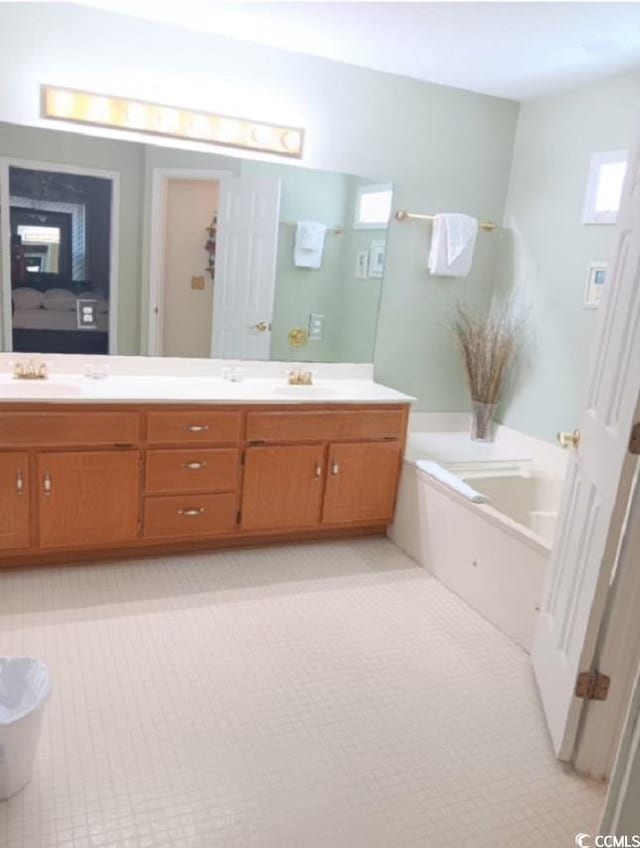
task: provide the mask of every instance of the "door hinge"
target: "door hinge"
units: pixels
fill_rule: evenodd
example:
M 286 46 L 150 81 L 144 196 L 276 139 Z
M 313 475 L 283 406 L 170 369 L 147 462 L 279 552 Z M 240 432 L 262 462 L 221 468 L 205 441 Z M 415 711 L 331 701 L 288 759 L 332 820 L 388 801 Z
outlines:
M 237 524 L 239 525 L 241 522 L 241 516 L 242 514 L 240 509 L 237 513 Z
M 578 673 L 575 690 L 576 697 L 588 700 L 603 701 L 607 699 L 608 692 L 610 685 L 610 677 L 596 671 Z
M 246 451 L 242 451 L 241 456 L 241 466 L 244 466 L 245 464 Z
M 640 455 L 640 420 L 634 424 L 632 429 L 631 434 L 629 445 L 629 453 L 636 455 Z

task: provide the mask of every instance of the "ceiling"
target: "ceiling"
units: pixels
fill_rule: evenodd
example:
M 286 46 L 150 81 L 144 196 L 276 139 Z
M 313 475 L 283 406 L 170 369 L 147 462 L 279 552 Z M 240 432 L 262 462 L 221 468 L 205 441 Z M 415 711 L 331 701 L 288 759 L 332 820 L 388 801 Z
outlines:
M 355 65 L 508 98 L 523 100 L 570 88 L 640 66 L 640 4 L 632 2 L 432 2 L 205 2 L 201 0 L 89 0 L 88 5 L 135 16 L 344 62 Z

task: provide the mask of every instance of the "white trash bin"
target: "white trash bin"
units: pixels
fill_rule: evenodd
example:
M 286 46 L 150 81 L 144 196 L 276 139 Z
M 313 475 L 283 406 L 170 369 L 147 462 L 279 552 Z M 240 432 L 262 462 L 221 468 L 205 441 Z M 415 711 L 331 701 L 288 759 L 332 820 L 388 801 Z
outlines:
M 0 657 L 0 800 L 6 799 L 17 793 L 31 778 L 41 727 L 44 708 L 51 691 L 51 680 L 49 671 L 45 664 L 31 657 Z

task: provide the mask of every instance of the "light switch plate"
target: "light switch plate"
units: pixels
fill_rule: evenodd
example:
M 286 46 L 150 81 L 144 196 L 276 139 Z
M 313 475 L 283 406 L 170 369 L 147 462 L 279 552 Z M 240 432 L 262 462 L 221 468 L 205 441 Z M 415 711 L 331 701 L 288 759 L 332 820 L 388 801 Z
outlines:
M 356 263 L 355 274 L 357 279 L 367 279 L 369 272 L 369 254 L 368 250 L 358 251 L 356 258 Z
M 323 335 L 323 329 L 325 316 L 323 314 L 315 313 L 310 313 L 308 323 L 308 340 L 321 340 Z

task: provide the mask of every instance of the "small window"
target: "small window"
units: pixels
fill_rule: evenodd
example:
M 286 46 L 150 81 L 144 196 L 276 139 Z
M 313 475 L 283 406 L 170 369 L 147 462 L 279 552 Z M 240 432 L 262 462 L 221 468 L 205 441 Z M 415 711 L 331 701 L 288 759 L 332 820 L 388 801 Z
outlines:
M 390 218 L 392 198 L 392 186 L 388 184 L 362 186 L 358 189 L 356 199 L 354 225 L 355 229 L 386 229 Z
M 627 150 L 618 150 L 595 153 L 591 156 L 589 174 L 583 210 L 582 222 L 589 224 L 615 224 L 617 217 L 627 165 L 628 154 Z

